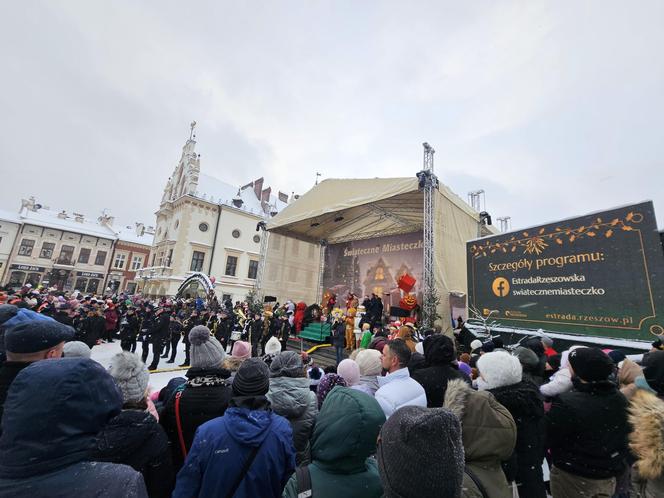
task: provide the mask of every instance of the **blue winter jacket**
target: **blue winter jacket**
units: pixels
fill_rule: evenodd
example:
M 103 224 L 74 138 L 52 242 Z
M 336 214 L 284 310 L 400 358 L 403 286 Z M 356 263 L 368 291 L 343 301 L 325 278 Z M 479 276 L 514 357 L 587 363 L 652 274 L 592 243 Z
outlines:
M 290 423 L 284 418 L 271 411 L 266 398 L 261 396 L 257 398 L 233 398 L 224 416 L 208 421 L 197 429 L 191 449 L 178 476 L 173 498 L 207 497 L 224 498 L 240 475 L 245 463 L 256 446 L 260 447 L 253 462 L 234 495 L 236 498 L 281 497 L 284 486 L 295 469 L 295 454 Z
M 27 498 L 104 497 L 147 498 L 143 476 L 127 465 L 91 462 L 90 456 L 97 434 L 111 418 L 121 412 L 122 396 L 111 377 L 100 364 L 90 359 L 78 358 L 40 360 L 21 371 L 11 384 L 5 404 L 0 441 L 0 497 Z

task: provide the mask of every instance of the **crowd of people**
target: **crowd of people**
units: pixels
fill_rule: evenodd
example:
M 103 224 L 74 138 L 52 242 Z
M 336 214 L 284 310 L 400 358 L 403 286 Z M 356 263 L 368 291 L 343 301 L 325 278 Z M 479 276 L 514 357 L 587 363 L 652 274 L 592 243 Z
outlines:
M 505 345 L 500 337 L 478 340 L 460 323 L 454 335 L 401 323 L 368 323 L 352 346 L 339 340 L 344 320 L 329 309 L 332 339 L 344 350 L 336 365 L 321 366 L 310 355 L 287 349 L 289 336 L 302 327 L 302 306 L 291 302 L 258 310 L 249 303 L 220 303 L 198 299 L 149 301 L 136 296 L 70 296 L 42 289 L 0 294 L 0 410 L 0 496 L 253 497 L 444 497 L 535 498 L 664 496 L 664 346 L 658 340 L 638 364 L 620 351 L 578 345 L 557 353 L 554 341 L 543 335 L 526 339 L 518 345 Z M 185 341 L 184 377 L 175 377 L 161 390 L 151 393 L 149 380 L 168 344 L 171 364 L 181 339 Z M 90 356 L 98 342 L 119 340 L 122 347 L 105 369 Z

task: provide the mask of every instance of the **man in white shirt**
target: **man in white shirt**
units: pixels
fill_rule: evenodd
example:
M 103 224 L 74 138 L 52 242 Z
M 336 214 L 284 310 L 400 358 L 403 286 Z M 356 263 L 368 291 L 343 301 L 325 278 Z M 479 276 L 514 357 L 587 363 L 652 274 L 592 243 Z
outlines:
M 425 390 L 418 382 L 411 378 L 407 366 L 411 357 L 411 352 L 406 343 L 400 339 L 395 339 L 386 343 L 383 350 L 382 361 L 383 368 L 388 372 L 386 376 L 378 378 L 379 389 L 375 392 L 375 397 L 387 417 L 403 406 L 427 406 Z

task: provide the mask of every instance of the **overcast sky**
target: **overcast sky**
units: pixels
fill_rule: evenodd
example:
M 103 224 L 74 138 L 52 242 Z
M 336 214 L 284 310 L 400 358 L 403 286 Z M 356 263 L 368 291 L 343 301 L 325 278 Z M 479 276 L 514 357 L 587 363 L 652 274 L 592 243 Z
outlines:
M 273 189 L 303 193 L 314 184 L 316 170 L 326 177 L 411 176 L 421 169 L 423 140 L 436 147 L 435 170 L 440 179 L 466 200 L 468 190 L 485 189 L 487 210 L 495 217 L 510 215 L 516 228 L 648 199 L 654 200 L 660 226 L 664 226 L 664 28 L 664 1 L 533 2 L 295 1 L 238 2 L 222 1 L 73 1 L 41 2 L 27 0 L 4 3 L 0 46 L 0 208 L 18 210 L 21 198 L 35 195 L 42 204 L 97 216 L 104 207 L 121 220 L 153 222 L 166 180 L 177 163 L 192 120 L 198 121 L 197 139 L 202 171 L 237 185 L 262 176 Z

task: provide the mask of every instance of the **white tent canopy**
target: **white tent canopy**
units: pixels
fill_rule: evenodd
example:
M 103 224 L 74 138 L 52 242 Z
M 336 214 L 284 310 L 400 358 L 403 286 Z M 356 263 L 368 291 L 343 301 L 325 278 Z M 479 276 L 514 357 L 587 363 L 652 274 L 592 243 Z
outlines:
M 317 244 L 323 240 L 330 244 L 419 231 L 423 231 L 424 199 L 423 192 L 419 190 L 417 177 L 408 178 L 368 179 L 329 179 L 322 182 L 284 209 L 267 223 L 267 231 Z M 442 319 L 439 323 L 445 331 L 450 328 L 450 314 L 449 297 L 451 293 L 467 293 L 466 264 L 466 242 L 478 236 L 479 214 L 441 183 L 434 200 L 434 241 L 435 251 L 434 262 L 435 282 L 441 301 L 438 312 Z
M 417 231 L 423 228 L 423 193 L 419 190 L 417 178 L 360 179 L 328 179 L 323 181 L 287 207 L 267 223 L 267 230 L 315 243 L 323 239 L 330 243 L 335 243 Z M 440 192 L 445 199 L 459 210 L 464 212 L 477 223 L 478 215 L 457 196 L 442 184 Z

